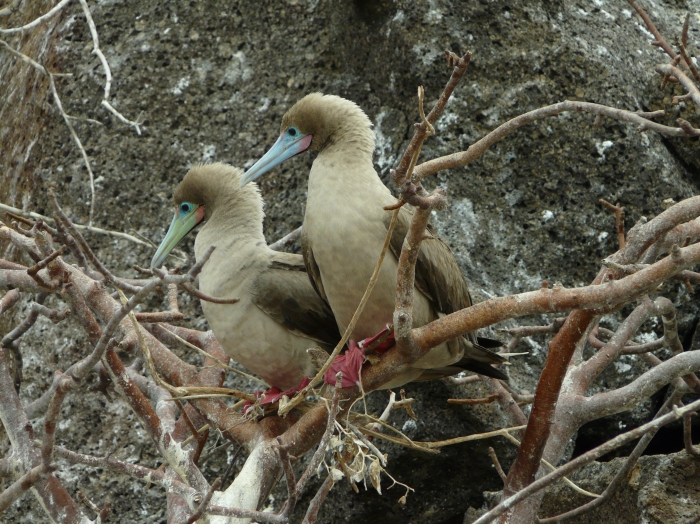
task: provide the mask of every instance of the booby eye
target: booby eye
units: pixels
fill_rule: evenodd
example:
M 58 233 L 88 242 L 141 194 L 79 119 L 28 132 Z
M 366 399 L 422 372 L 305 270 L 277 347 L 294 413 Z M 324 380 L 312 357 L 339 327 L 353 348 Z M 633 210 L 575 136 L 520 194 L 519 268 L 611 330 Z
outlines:
M 186 214 L 190 212 L 193 208 L 194 206 L 188 202 L 184 202 L 180 204 L 180 210 L 181 214 Z
M 291 137 L 295 137 L 299 133 L 297 129 L 295 127 L 291 127 L 287 130 L 287 134 Z

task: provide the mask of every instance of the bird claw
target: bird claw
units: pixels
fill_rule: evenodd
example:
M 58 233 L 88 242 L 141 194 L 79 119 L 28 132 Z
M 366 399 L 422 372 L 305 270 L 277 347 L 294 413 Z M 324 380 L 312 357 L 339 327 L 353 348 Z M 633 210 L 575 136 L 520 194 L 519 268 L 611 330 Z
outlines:
M 358 346 L 367 352 L 370 351 L 378 353 L 383 353 L 395 344 L 393 325 L 387 324 L 384 329 L 372 337 L 363 340 L 358 343 Z

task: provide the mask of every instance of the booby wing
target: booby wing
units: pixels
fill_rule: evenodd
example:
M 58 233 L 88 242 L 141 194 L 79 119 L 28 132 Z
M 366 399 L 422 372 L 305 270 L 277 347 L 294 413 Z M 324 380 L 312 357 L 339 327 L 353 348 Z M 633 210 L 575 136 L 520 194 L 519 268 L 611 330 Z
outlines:
M 472 302 L 466 282 L 448 245 L 440 239 L 433 226 L 429 223 L 426 231 L 430 237 L 422 242 L 416 264 L 415 277 L 415 285 L 433 304 L 437 313 L 446 315 L 471 306 Z M 505 375 L 489 365 L 505 362 L 507 360 L 482 346 L 482 340 L 491 347 L 498 347 L 498 342 L 477 338 L 475 332 L 465 335 L 470 344 L 464 344 L 464 358 L 451 366 L 470 370 L 497 378 L 505 379 Z M 389 247 L 398 259 L 414 213 L 405 206 L 400 209 Z M 384 222 L 387 230 L 392 217 L 388 212 Z M 438 374 L 442 370 L 435 370 Z
M 428 224 L 426 233 L 432 238 L 427 239 L 422 242 L 416 265 L 415 286 L 432 301 L 437 312 L 447 314 L 469 307 L 472 303 L 468 288 L 449 246 L 440 239 L 432 225 Z M 412 210 L 404 206 L 400 210 L 392 236 L 390 246 L 391 250 L 398 259 L 413 216 Z M 387 213 L 385 220 L 385 225 L 388 229 L 391 219 L 391 214 Z
M 317 294 L 328 304 L 328 299 L 323 286 L 320 270 L 314 257 L 313 251 L 303 227 L 302 228 L 300 238 L 303 261 L 310 281 Z
M 272 318 L 293 333 L 315 340 L 320 343 L 333 346 L 341 339 L 332 309 L 320 298 L 310 283 L 302 257 L 295 254 L 274 251 L 267 269 L 261 272 L 256 281 L 252 294 L 253 303 Z

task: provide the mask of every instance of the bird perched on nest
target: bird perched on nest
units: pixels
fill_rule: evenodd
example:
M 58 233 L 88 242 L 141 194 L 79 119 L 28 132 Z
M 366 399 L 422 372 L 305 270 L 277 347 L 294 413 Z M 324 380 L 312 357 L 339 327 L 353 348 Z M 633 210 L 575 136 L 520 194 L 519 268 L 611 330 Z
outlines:
M 329 352 L 341 338 L 331 310 L 311 286 L 301 255 L 273 251 L 269 248 L 263 234 L 263 203 L 259 190 L 254 184 L 241 187 L 242 170 L 222 163 L 194 166 L 174 190 L 175 215 L 168 231 L 152 260 L 151 268 L 160 266 L 174 247 L 198 224 L 204 223 L 195 239 L 195 257 L 199 261 L 212 245 L 215 249 L 199 274 L 199 289 L 210 296 L 240 299 L 236 304 L 219 304 L 202 301 L 203 311 L 217 339 L 229 356 L 276 388 L 262 399 L 268 402 L 276 400 L 284 389 L 288 395 L 316 373 L 316 367 L 307 349 L 319 346 Z
M 305 151 L 318 151 L 308 179 L 308 197 L 302 231 L 302 249 L 307 271 L 317 291 L 330 304 L 341 332 L 347 328 L 366 288 L 380 254 L 391 217 L 383 208 L 398 202 L 375 172 L 372 160 L 375 142 L 369 118 L 354 102 L 336 96 L 313 93 L 299 100 L 283 117 L 280 136 L 270 150 L 244 174 L 241 185 L 253 181 L 283 161 Z M 472 305 L 468 287 L 449 247 L 429 228 L 431 238 L 422 242 L 417 264 L 413 318 L 414 326 L 422 326 L 437 318 Z M 474 332 L 434 347 L 407 371 L 383 387 L 394 387 L 413 380 L 424 380 L 454 374 L 464 369 L 500 379 L 508 378 L 491 364 L 503 363 L 505 359 L 481 346 Z M 375 286 L 350 338 L 350 352 L 357 351 L 358 343 L 378 334 L 392 321 L 395 301 L 398 258 L 411 221 L 411 211 L 404 206 L 401 210 L 391 240 L 391 252 L 385 258 Z M 357 377 L 357 370 L 345 369 L 343 384 L 352 385 L 345 377 Z

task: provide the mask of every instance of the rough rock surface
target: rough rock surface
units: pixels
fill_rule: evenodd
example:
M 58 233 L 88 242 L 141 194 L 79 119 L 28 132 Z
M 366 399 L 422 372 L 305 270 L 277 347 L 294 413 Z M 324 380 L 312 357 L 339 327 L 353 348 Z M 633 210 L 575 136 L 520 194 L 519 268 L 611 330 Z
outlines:
M 461 150 L 510 117 L 566 98 L 591 101 L 631 110 L 668 109 L 667 123 L 680 116 L 699 124 L 691 107 L 671 107 L 672 88 L 660 93 L 653 66 L 665 60 L 628 4 L 622 1 L 388 1 L 273 0 L 268 2 L 170 2 L 110 0 L 91 4 L 102 47 L 113 70 L 112 104 L 128 118 L 143 120 L 142 136 L 100 108 L 105 80 L 78 3 L 28 35 L 7 40 L 66 76 L 56 79 L 67 112 L 102 122 L 74 121 L 97 178 L 95 225 L 109 229 L 135 231 L 158 244 L 172 215 L 170 191 L 193 163 L 218 160 L 247 168 L 275 141 L 281 116 L 299 97 L 316 90 L 353 98 L 375 122 L 377 168 L 388 183 L 388 170 L 407 143 L 416 114 L 416 86 L 425 85 L 428 101 L 436 98 L 449 74 L 440 55 L 444 49 L 475 52 L 469 71 L 437 125 L 438 135 L 425 144 L 423 159 Z M 617 249 L 612 217 L 596 203 L 600 197 L 626 206 L 628 228 L 642 216 L 657 215 L 665 198 L 682 199 L 698 192 L 700 161 L 698 140 L 667 139 L 608 119 L 596 128 L 590 115 L 565 114 L 515 132 L 468 167 L 440 174 L 426 183 L 448 188 L 452 207 L 434 216 L 438 230 L 451 245 L 477 299 L 538 288 L 543 279 L 575 287 L 591 281 L 603 257 Z M 70 215 L 81 224 L 88 220 L 90 189 L 84 164 L 39 75 L 20 81 L 26 70 L 0 48 L 0 196 L 6 204 L 47 213 L 46 189 L 53 184 Z M 457 523 L 468 508 L 483 505 L 482 491 L 499 489 L 500 483 L 485 452 L 493 444 L 506 468 L 514 456 L 513 445 L 496 440 L 443 449 L 439 456 L 424 456 L 388 446 L 391 475 L 418 490 L 400 507 L 398 486 L 381 496 L 371 492 L 354 493 L 342 483 L 332 492 L 319 521 Z M 156 465 L 153 447 L 125 405 L 89 395 L 71 395 L 64 405 L 64 416 L 81 410 L 82 425 L 59 426 L 58 441 L 72 449 Z M 446 406 L 446 397 L 484 394 L 477 386 L 459 388 L 439 382 L 408 387 L 421 420 L 414 426 L 400 413 L 393 421 L 415 439 L 438 439 L 503 427 L 498 409 Z M 72 493 L 79 489 L 98 503 L 110 502 L 121 522 L 164 522 L 162 491 L 111 474 L 73 466 L 59 475 Z M 43 322 L 24 340 L 25 378 L 21 396 L 35 399 L 51 380 L 52 373 L 84 351 L 85 337 L 74 327 Z M 301 156 L 260 180 L 267 205 L 266 232 L 272 241 L 301 224 L 310 156 Z M 90 240 L 102 259 L 120 274 L 132 276 L 131 264 L 147 264 L 153 249 L 94 234 Z M 691 42 L 700 42 L 700 1 L 654 1 L 648 11 L 669 39 L 678 32 L 686 10 L 693 12 Z M 655 397 L 633 411 L 592 424 L 581 431 L 592 443 L 648 419 L 661 400 Z M 546 340 L 539 338 L 521 344 L 529 353 L 510 368 L 513 387 L 531 392 L 546 352 Z M 689 463 L 682 456 L 645 458 L 637 481 L 639 493 L 664 494 L 650 468 L 653 461 L 662 461 L 667 479 L 683 479 Z M 681 333 L 689 346 L 699 317 L 695 297 L 680 287 L 673 294 L 680 309 Z M 645 367 L 633 357 L 599 377 L 596 388 L 627 383 Z M 5 515 L 9 522 L 43 522 L 41 511 L 29 496 Z M 49 9 L 51 2 L 26 2 L 2 24 L 18 25 Z M 206 327 L 198 305 L 182 300 L 196 327 Z M 213 478 L 226 468 L 223 454 L 211 459 L 206 474 Z M 378 411 L 385 398 L 377 393 L 368 408 Z M 611 505 L 604 509 L 619 517 L 627 506 Z M 554 511 L 562 507 L 554 494 L 545 503 Z M 592 465 L 581 478 L 603 477 Z M 18 96 L 17 86 L 26 86 L 28 97 Z M 181 250 L 191 254 L 191 240 Z
M 583 524 L 593 522 L 611 522 L 636 524 L 642 522 L 653 524 L 691 522 L 700 515 L 700 461 L 683 452 L 674 454 L 649 456 L 642 457 L 618 493 L 606 504 L 588 514 L 569 521 L 573 524 Z M 600 493 L 613 478 L 616 472 L 622 465 L 623 459 L 615 459 L 606 463 L 592 463 L 573 476 L 587 490 Z M 586 497 L 577 494 L 561 483 L 546 495 L 539 517 L 552 516 L 587 502 Z
M 572 524 L 587 524 L 595 522 L 622 524 L 636 524 L 640 523 L 657 524 L 694 522 L 700 514 L 700 460 L 683 452 L 666 455 L 643 456 L 627 478 L 608 502 L 589 512 L 566 521 Z M 623 464 L 624 459 L 619 458 L 606 462 L 593 462 L 569 477 L 581 487 L 594 493 L 602 493 Z M 538 516 L 542 518 L 553 517 L 589 502 L 590 498 L 578 493 L 560 481 L 548 489 Z M 465 524 L 471 523 L 485 512 L 487 508 L 470 508 L 466 513 Z M 501 493 L 486 493 L 487 503 L 489 507 L 500 501 Z

